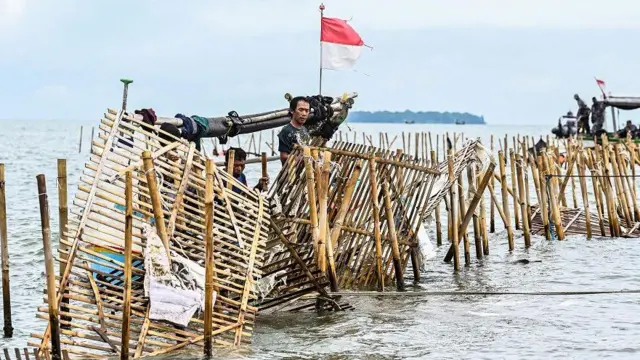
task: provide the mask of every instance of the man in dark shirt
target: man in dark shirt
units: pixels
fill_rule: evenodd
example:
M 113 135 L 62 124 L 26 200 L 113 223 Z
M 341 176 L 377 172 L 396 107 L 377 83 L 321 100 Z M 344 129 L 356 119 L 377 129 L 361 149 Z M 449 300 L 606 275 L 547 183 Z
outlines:
M 591 134 L 595 136 L 599 136 L 604 131 L 603 127 L 605 119 L 605 110 L 606 106 L 604 102 L 598 101 L 594 96 L 592 99 L 591 116 L 591 120 L 593 127 L 591 130 Z
M 278 150 L 280 153 L 280 159 L 282 164 L 284 165 L 295 144 L 304 144 L 308 142 L 309 138 L 309 134 L 303 126 L 309 116 L 310 108 L 310 104 L 306 97 L 299 96 L 294 98 L 290 102 L 290 106 L 289 113 L 291 117 L 291 122 L 282 128 L 281 132 L 278 134 L 279 142 Z
M 585 103 L 576 93 L 573 98 L 577 101 L 579 107 L 576 115 L 578 128 L 578 133 L 590 133 L 589 117 L 590 111 L 589 107 Z

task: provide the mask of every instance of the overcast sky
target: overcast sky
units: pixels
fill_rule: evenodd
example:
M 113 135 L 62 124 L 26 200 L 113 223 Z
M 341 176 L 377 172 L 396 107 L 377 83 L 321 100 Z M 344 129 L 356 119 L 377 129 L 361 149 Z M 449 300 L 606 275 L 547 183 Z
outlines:
M 118 107 L 121 100 L 121 76 L 135 79 L 130 89 L 130 108 L 153 107 L 162 115 L 173 115 L 178 112 L 211 116 L 229 112 L 250 113 L 284 107 L 284 93 L 313 94 L 318 92 L 319 40 L 319 1 L 239 0 L 196 1 L 126 0 L 95 1 L 83 0 L 0 0 L 0 119 L 97 119 L 107 107 Z M 335 95 L 354 90 L 359 93 L 355 108 L 363 110 L 413 110 L 466 111 L 485 116 L 488 123 L 501 124 L 555 123 L 559 114 L 576 109 L 572 96 L 576 91 L 586 100 L 599 93 L 593 77 L 603 78 L 612 93 L 640 95 L 640 47 L 636 44 L 640 34 L 640 1 L 623 0 L 391 0 L 326 0 L 325 16 L 351 19 L 350 23 L 373 50 L 365 49 L 354 71 L 325 72 L 323 94 Z M 639 120 L 640 114 L 629 113 Z

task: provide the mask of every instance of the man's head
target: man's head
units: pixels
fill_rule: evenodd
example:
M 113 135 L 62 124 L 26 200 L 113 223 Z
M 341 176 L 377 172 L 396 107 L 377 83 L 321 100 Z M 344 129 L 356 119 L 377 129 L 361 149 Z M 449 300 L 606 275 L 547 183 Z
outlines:
M 301 127 L 306 121 L 309 115 L 310 110 L 310 106 L 309 102 L 306 97 L 299 96 L 293 98 L 290 102 L 290 111 L 292 119 L 292 124 L 297 127 Z
M 592 101 L 594 105 L 595 104 L 597 103 L 597 98 L 596 97 L 592 97 Z
M 229 160 L 229 151 L 233 150 L 234 152 L 233 176 L 236 177 L 240 176 L 244 170 L 246 163 L 247 153 L 241 148 L 235 148 L 231 147 L 226 151 L 225 156 L 225 164 L 228 164 Z
M 631 125 L 632 127 L 632 121 L 631 120 L 627 120 L 626 122 L 626 126 L 630 127 Z
M 574 94 L 574 98 L 576 101 L 580 100 L 580 98 L 578 94 Z

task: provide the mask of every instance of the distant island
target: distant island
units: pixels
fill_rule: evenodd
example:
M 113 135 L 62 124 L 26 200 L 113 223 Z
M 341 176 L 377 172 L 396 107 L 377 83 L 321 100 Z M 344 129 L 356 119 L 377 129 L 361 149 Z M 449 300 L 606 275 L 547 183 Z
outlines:
M 377 111 L 372 112 L 366 111 L 354 111 L 349 113 L 348 122 L 369 123 L 405 123 L 428 124 L 454 124 L 457 122 L 467 124 L 486 124 L 484 117 L 468 113 L 427 111 L 425 112 L 420 111 L 416 112 L 407 110 L 403 112 Z

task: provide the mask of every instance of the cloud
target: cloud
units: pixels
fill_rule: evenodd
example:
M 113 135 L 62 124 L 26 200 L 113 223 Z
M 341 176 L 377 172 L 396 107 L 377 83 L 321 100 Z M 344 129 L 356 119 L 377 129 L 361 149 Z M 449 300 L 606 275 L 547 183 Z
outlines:
M 0 0 L 0 37 L 10 32 L 10 28 L 19 22 L 23 18 L 25 14 L 26 4 L 26 0 Z
M 352 23 L 356 30 L 410 30 L 436 28 L 523 28 L 546 29 L 595 29 L 640 28 L 640 24 L 637 20 L 640 15 L 640 3 L 634 0 L 610 0 L 605 3 L 600 0 L 456 0 L 371 0 L 326 0 L 325 16 L 352 19 Z M 200 10 L 196 15 L 196 19 L 213 33 L 224 33 L 231 36 L 272 33 L 277 32 L 319 31 L 319 11 L 316 6 L 308 2 L 278 0 L 268 1 L 246 0 L 241 2 L 211 2 L 208 7 Z

